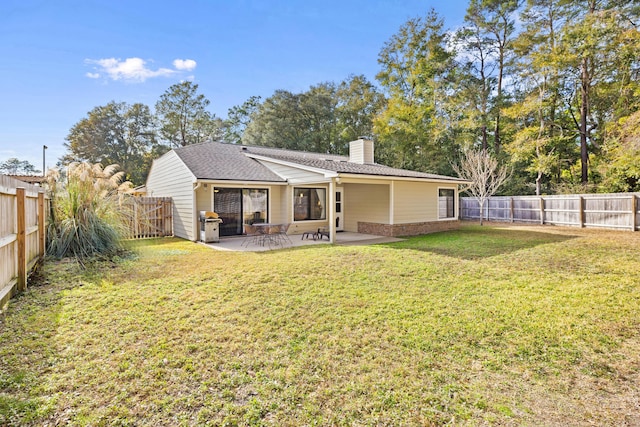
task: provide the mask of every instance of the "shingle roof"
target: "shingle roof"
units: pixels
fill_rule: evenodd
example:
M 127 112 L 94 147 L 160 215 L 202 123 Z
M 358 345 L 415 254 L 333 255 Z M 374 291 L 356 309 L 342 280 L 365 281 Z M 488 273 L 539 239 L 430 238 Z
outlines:
M 258 181 L 272 181 L 281 182 L 285 180 L 260 163 L 249 156 L 253 155 L 297 164 L 338 173 L 411 178 L 454 181 L 464 182 L 464 180 L 452 177 L 394 168 L 378 164 L 361 164 L 350 162 L 348 157 L 336 155 L 289 150 L 269 147 L 247 146 L 214 142 L 177 148 L 175 151 L 198 179 Z
M 294 151 L 274 148 L 262 147 L 247 147 L 246 154 L 253 154 L 298 164 L 305 166 L 346 174 L 356 174 L 380 176 L 399 177 L 428 179 L 441 180 L 451 180 L 464 182 L 464 180 L 458 178 L 409 170 L 394 168 L 379 164 L 362 164 L 349 162 L 349 156 L 342 156 L 326 154 Z
M 287 181 L 257 161 L 242 154 L 242 146 L 233 144 L 227 144 L 215 142 L 196 144 L 175 149 L 174 151 L 198 179 L 249 181 L 285 182 Z

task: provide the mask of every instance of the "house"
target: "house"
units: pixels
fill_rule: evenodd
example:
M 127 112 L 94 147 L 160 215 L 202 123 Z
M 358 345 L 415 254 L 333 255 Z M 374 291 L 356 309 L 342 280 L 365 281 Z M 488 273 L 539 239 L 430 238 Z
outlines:
M 6 175 L 12 178 L 21 181 L 25 183 L 42 187 L 46 182 L 46 178 L 44 176 L 38 175 Z
M 194 241 L 199 237 L 199 211 L 215 211 L 223 221 L 220 227 L 220 236 L 243 235 L 244 225 L 259 222 L 290 223 L 289 234 L 299 234 L 322 227 L 328 228 L 331 242 L 335 241 L 335 232 L 348 231 L 387 236 L 416 235 L 458 227 L 458 187 L 467 181 L 451 177 L 393 168 L 374 163 L 374 148 L 372 140 L 360 139 L 350 143 L 350 155 L 344 156 L 296 151 L 282 149 L 211 142 L 173 149 L 153 162 L 146 184 L 147 196 L 172 197 L 174 202 L 174 235 Z

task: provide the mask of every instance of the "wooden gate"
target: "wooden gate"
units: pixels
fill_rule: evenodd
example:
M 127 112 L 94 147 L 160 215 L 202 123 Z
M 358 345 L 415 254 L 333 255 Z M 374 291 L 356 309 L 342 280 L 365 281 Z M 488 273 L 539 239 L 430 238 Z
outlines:
M 129 225 L 128 230 L 128 237 L 134 239 L 171 236 L 173 235 L 173 206 L 171 197 L 129 197 L 122 202 L 123 214 L 127 217 Z

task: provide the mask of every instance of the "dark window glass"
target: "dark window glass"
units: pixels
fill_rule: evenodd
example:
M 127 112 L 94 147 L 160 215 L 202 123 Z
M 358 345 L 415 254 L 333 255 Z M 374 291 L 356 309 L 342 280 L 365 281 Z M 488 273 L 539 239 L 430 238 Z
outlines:
M 294 188 L 294 221 L 317 220 L 321 220 L 326 219 L 326 189 L 322 188 Z
M 439 196 L 438 200 L 439 204 L 439 218 L 455 218 L 455 190 L 451 189 L 439 189 Z

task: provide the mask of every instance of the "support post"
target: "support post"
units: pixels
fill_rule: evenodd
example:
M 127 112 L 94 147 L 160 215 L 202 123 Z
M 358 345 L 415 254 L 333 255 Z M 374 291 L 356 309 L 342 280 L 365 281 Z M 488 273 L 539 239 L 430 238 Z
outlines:
M 335 243 L 336 232 L 335 215 L 335 191 L 336 189 L 335 178 L 331 178 L 329 185 L 329 239 L 331 244 Z
M 545 204 L 544 199 L 543 197 L 540 197 L 540 224 L 543 225 L 544 225 L 544 213 L 545 215 L 544 208 Z
M 38 192 L 38 230 L 39 252 L 39 257 L 41 261 L 46 253 L 46 230 L 45 203 L 44 192 Z
M 26 251 L 26 235 L 25 200 L 25 188 L 16 188 L 17 224 L 17 255 L 18 265 L 17 271 L 18 275 L 17 280 L 17 287 L 18 291 L 25 291 L 27 287 L 27 274 Z

